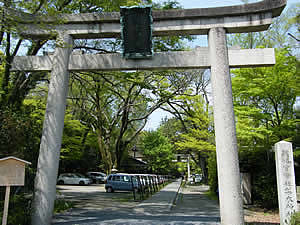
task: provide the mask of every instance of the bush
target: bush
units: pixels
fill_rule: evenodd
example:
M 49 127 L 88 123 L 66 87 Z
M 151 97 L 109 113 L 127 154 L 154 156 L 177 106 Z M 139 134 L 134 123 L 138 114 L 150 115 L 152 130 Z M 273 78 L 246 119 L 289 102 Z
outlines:
M 248 172 L 250 172 L 252 176 L 252 198 L 253 202 L 263 208 L 269 209 L 273 209 L 278 208 L 278 201 L 277 188 L 276 175 L 275 158 L 275 154 L 267 149 L 269 148 L 263 148 L 261 149 L 256 149 L 247 153 L 249 154 L 242 155 L 241 158 L 247 158 L 250 168 L 248 168 Z
M 58 213 L 64 211 L 68 209 L 73 208 L 74 204 L 74 203 L 66 201 L 63 199 L 56 199 L 55 202 L 54 209 L 54 213 Z
M 211 152 L 208 159 L 208 165 L 207 163 L 208 169 L 208 183 L 210 187 L 210 191 L 214 193 L 217 193 L 218 189 L 218 184 L 217 169 L 217 165 L 216 152 Z
M 26 194 L 21 194 L 19 195 L 15 195 L 11 196 L 9 204 L 8 216 L 7 221 L 7 225 L 30 225 L 31 223 L 31 198 L 26 196 L 24 195 Z M 2 221 L 4 201 L 0 202 L 1 206 L 0 207 L 1 212 L 0 213 L 1 219 Z
M 258 203 L 261 207 L 269 209 L 273 209 L 278 207 L 278 199 L 277 192 L 276 177 L 274 183 L 274 176 L 271 174 L 259 174 L 255 180 L 254 179 L 253 188 L 253 197 L 256 203 Z
M 9 206 L 8 212 L 7 225 L 30 225 L 31 223 L 31 214 L 32 210 L 31 206 L 32 198 L 27 195 L 23 193 L 21 194 L 17 194 L 13 195 L 10 197 Z M 73 207 L 74 204 L 72 202 L 68 202 L 62 199 L 56 199 L 55 202 L 54 209 L 54 213 L 58 213 L 66 210 Z M 4 201 L 0 201 L 0 219 L 2 222 L 3 213 Z
M 292 216 L 291 218 L 290 225 L 299 225 L 300 223 L 300 212 L 295 212 Z

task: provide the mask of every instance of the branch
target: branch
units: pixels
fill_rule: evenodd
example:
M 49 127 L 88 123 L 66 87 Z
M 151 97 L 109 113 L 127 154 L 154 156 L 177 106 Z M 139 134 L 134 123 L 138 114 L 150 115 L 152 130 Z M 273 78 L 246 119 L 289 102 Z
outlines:
M 296 38 L 295 36 L 290 33 L 287 34 L 297 41 L 300 42 L 300 39 Z
M 147 122 L 147 120 L 145 120 L 143 124 L 135 133 L 136 134 L 131 135 L 133 136 L 128 140 L 129 143 L 133 141 L 136 137 L 144 128 Z
M 116 53 L 116 51 L 109 51 L 105 49 L 95 47 L 83 46 L 75 46 L 74 49 L 84 49 L 97 51 L 101 52 L 110 53 Z
M 175 114 L 173 111 L 173 116 L 174 114 L 176 118 L 179 119 L 186 133 L 188 129 L 187 128 L 183 119 L 181 115 L 183 113 L 180 113 L 169 101 L 168 104 L 175 112 Z
M 17 44 L 12 55 L 12 57 L 16 56 L 17 53 L 20 47 L 23 40 L 24 39 L 19 39 Z

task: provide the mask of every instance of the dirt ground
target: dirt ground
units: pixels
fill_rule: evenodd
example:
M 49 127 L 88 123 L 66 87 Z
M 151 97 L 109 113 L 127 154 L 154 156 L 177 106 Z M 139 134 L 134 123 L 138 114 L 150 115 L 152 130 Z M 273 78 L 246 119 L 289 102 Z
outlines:
M 274 211 L 266 211 L 266 210 L 255 207 L 251 207 L 251 208 L 245 210 L 245 220 L 246 224 L 261 225 L 275 225 L 280 224 L 280 219 L 278 210 Z

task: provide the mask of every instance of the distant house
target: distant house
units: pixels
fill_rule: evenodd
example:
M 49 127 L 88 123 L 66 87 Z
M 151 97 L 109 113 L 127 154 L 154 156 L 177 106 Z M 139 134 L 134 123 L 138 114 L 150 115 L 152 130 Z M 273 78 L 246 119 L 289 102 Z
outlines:
M 120 169 L 124 172 L 131 173 L 148 173 L 150 172 L 148 168 L 147 162 L 144 161 L 144 157 L 142 153 L 138 148 L 134 146 L 129 152 L 127 159 L 123 160 L 122 164 Z
M 135 159 L 129 156 L 125 161 L 124 159 L 121 165 L 120 171 L 128 173 L 149 173 L 148 167 L 147 163 L 139 159 Z

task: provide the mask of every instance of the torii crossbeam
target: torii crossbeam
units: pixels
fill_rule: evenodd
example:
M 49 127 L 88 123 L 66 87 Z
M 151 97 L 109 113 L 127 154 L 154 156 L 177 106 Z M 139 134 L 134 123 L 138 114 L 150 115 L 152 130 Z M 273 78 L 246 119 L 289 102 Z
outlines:
M 142 60 L 124 60 L 118 54 L 108 55 L 77 55 L 71 54 L 72 50 L 73 39 L 87 39 L 115 37 L 121 37 L 120 16 L 118 12 L 112 13 L 65 15 L 59 17 L 63 23 L 55 24 L 55 19 L 22 14 L 22 36 L 30 38 L 56 38 L 57 42 L 64 43 L 64 47 L 60 45 L 55 49 L 55 54 L 51 57 L 16 57 L 12 66 L 13 70 L 22 70 L 29 71 L 40 70 L 51 71 L 51 76 L 38 164 L 35 186 L 34 211 L 32 219 L 34 225 L 50 225 L 56 193 L 56 180 L 57 176 L 68 86 L 69 71 L 94 70 L 114 70 L 184 68 L 210 68 L 213 92 L 214 112 L 220 204 L 221 219 L 222 225 L 243 225 L 244 221 L 240 183 L 240 177 L 231 84 L 229 67 L 268 66 L 275 63 L 274 50 L 270 49 L 240 50 L 227 50 L 226 33 L 240 33 L 266 30 L 272 22 L 272 18 L 279 16 L 286 5 L 286 0 L 265 0 L 256 3 L 227 7 L 158 11 L 153 11 L 153 35 L 157 36 L 194 34 L 201 35 L 208 35 L 208 49 L 200 49 L 189 52 L 163 53 L 156 53 L 152 59 Z M 43 26 L 38 25 L 38 21 L 43 21 Z M 7 11 L 11 14 L 16 12 Z

